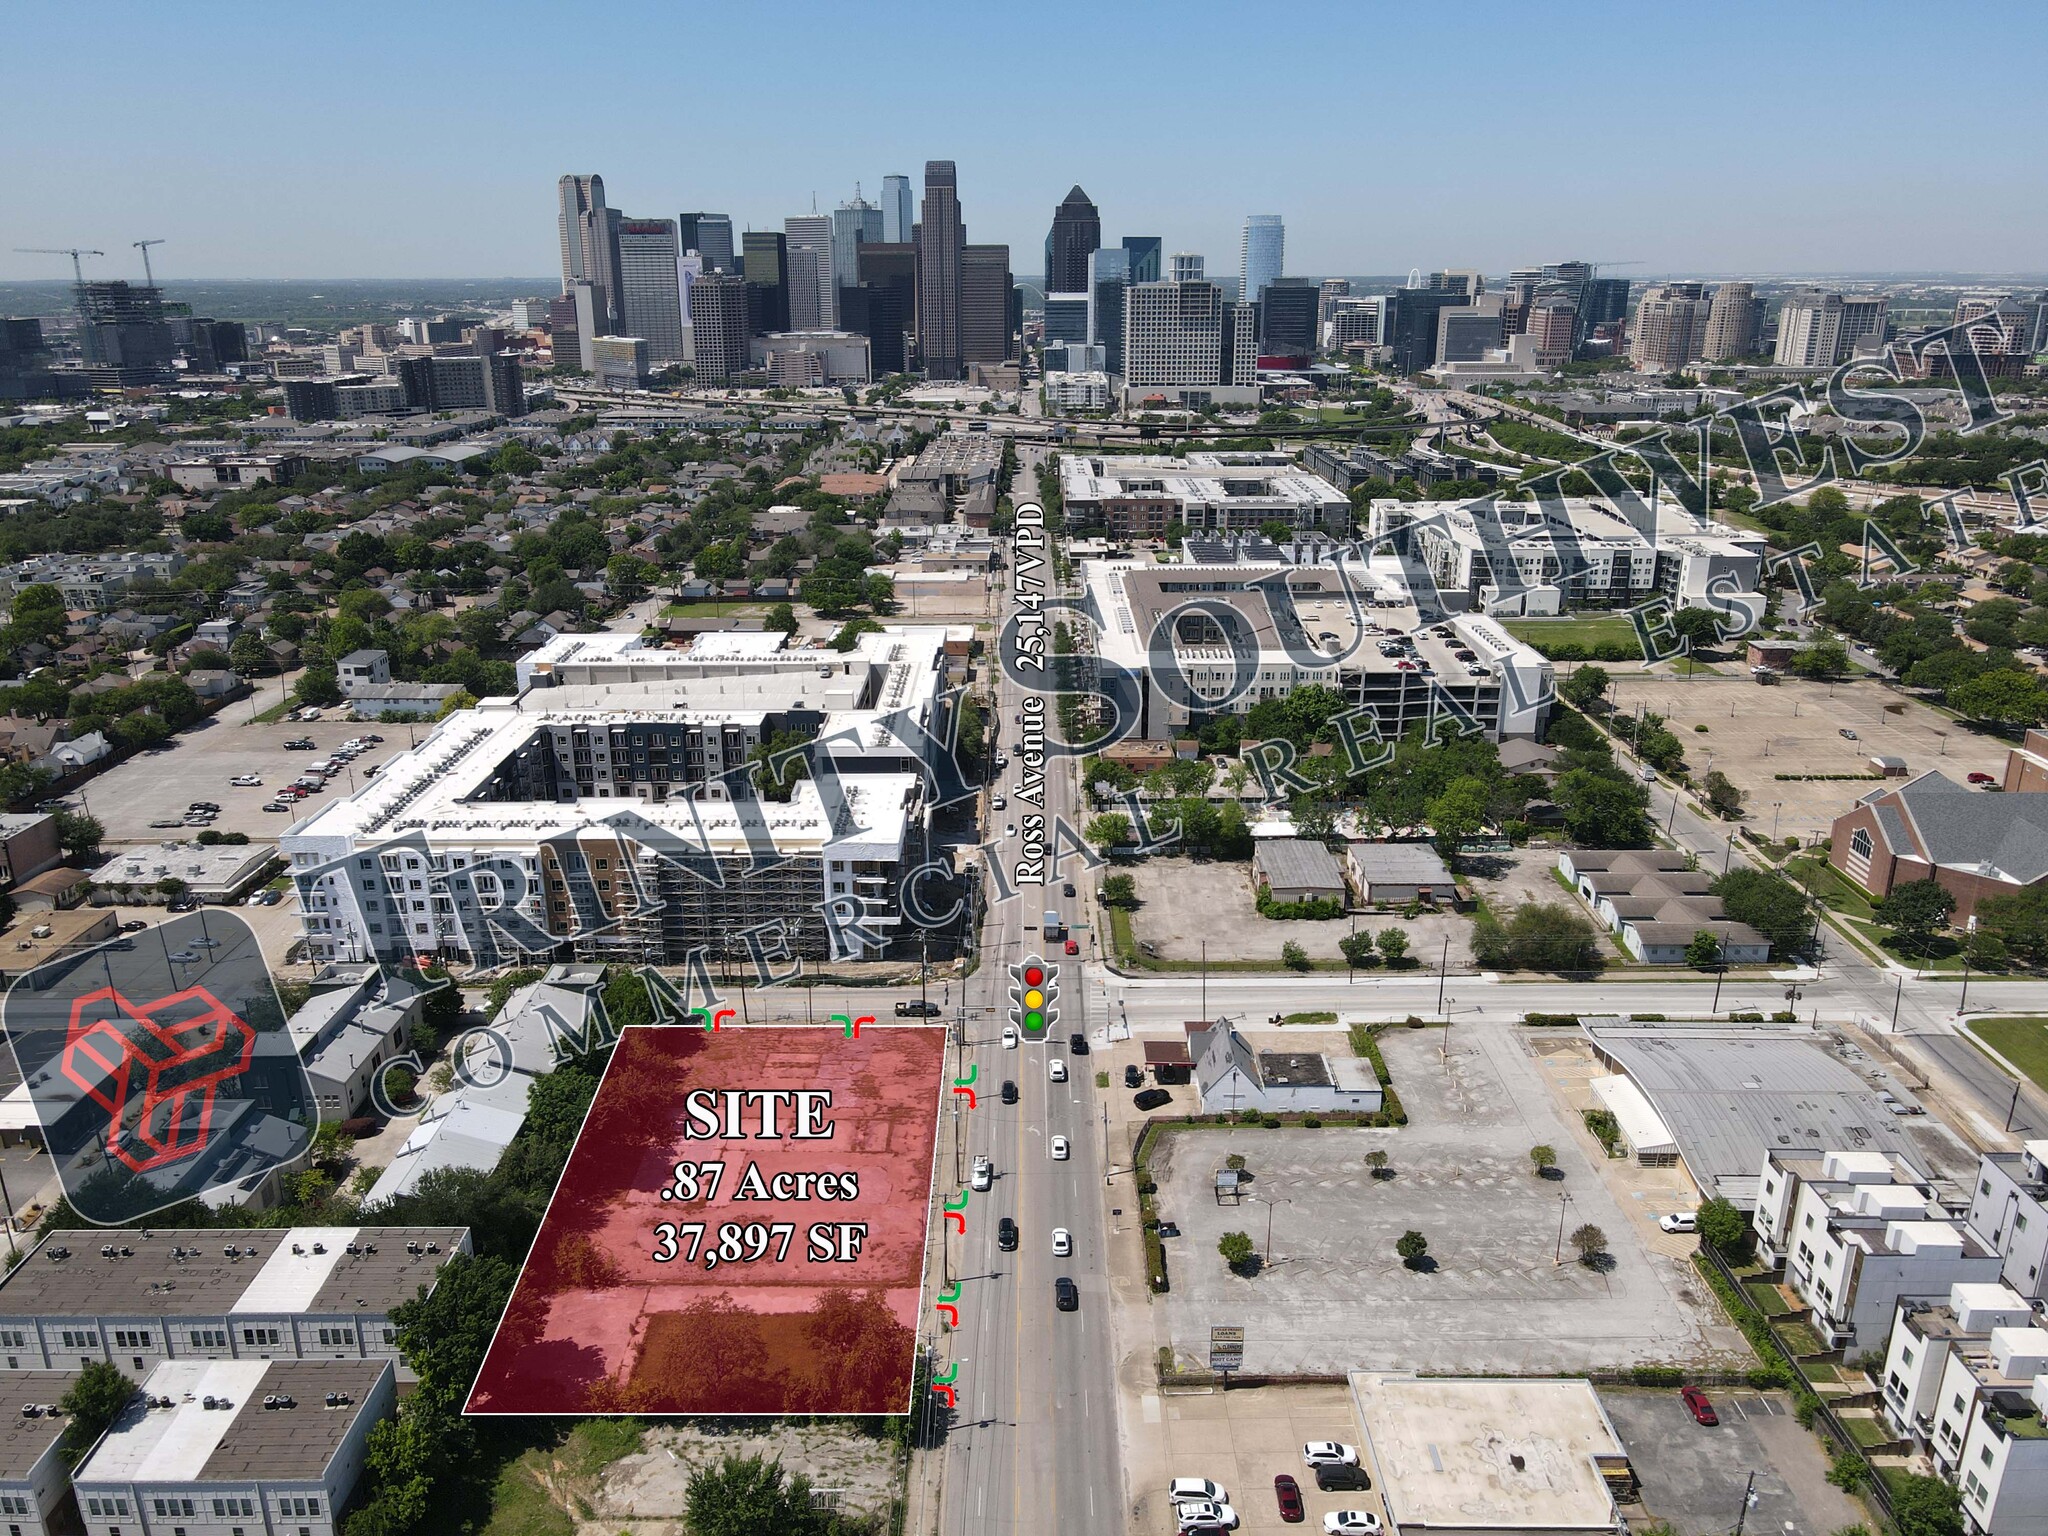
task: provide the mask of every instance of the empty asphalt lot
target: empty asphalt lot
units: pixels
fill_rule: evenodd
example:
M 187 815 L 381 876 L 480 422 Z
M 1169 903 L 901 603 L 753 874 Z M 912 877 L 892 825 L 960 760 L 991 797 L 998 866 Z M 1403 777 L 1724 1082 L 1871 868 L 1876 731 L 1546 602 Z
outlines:
M 68 797 L 102 821 L 108 846 L 158 842 L 192 835 L 180 830 L 150 827 L 152 820 L 178 820 L 192 802 L 210 801 L 223 807 L 214 829 L 245 832 L 253 839 L 275 841 L 299 816 L 265 811 L 261 807 L 312 763 L 349 738 L 372 732 L 384 735 L 385 742 L 358 757 L 327 790 L 308 799 L 309 806 L 363 783 L 363 771 L 407 749 L 412 738 L 405 723 L 387 722 L 364 724 L 334 722 L 239 724 L 216 720 L 182 733 L 162 748 L 141 753 L 96 778 Z M 263 779 L 262 787 L 234 788 L 228 780 L 251 772 Z M 315 741 L 316 751 L 288 751 L 283 743 L 303 736 Z

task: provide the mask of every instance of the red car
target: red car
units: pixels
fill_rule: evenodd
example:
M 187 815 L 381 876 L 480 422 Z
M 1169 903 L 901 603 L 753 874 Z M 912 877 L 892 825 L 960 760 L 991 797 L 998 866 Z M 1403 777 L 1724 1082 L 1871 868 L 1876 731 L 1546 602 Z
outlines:
M 1301 1523 L 1305 1517 L 1304 1506 L 1296 1480 L 1291 1475 L 1280 1474 L 1274 1478 L 1274 1489 L 1282 1521 L 1288 1523 Z
M 1071 956 L 1077 956 L 1080 952 L 1078 941 L 1070 938 L 1065 941 L 1064 954 Z
M 1972 772 L 1967 775 L 1967 781 L 1972 784 L 1981 785 L 1987 785 L 1997 782 L 1992 774 L 1981 772 Z
M 1718 1425 L 1718 1418 L 1707 1396 L 1699 1388 L 1688 1386 L 1681 1391 L 1682 1400 L 1696 1422 L 1701 1425 L 1710 1427 Z

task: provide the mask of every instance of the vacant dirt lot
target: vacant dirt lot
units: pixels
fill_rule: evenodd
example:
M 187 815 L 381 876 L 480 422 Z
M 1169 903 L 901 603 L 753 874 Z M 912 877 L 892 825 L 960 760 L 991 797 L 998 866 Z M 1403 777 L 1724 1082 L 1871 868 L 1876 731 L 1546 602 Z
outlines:
M 1154 944 L 1159 959 L 1200 961 L 1205 939 L 1209 961 L 1264 960 L 1279 968 L 1282 944 L 1296 941 L 1312 958 L 1341 959 L 1340 941 L 1354 929 L 1351 917 L 1325 921 L 1268 919 L 1257 912 L 1246 863 L 1157 857 L 1132 867 L 1142 905 L 1134 915 L 1134 937 Z M 1393 914 L 1360 914 L 1355 925 L 1361 932 L 1399 926 L 1409 933 L 1411 957 L 1434 966 L 1439 962 L 1445 937 L 1450 939 L 1450 963 L 1453 968 L 1470 965 L 1469 920 L 1456 914 L 1424 915 L 1409 919 Z
M 1798 836 L 1803 843 L 1827 835 L 1833 819 L 1878 782 L 1776 780 L 1775 774 L 1852 774 L 1873 772 L 1869 759 L 1880 754 L 1904 758 L 1909 776 L 1935 768 L 1960 781 L 1970 772 L 2002 773 L 2006 744 L 1978 733 L 1871 680 L 1852 680 L 1833 684 L 1787 679 L 1774 687 L 1757 686 L 1748 676 L 1702 676 L 1689 680 L 1616 672 L 1613 693 L 1617 711 L 1633 715 L 1639 706 L 1663 715 L 1682 743 L 1695 778 L 1703 778 L 1709 761 L 1746 793 L 1747 824 L 1768 837 L 1776 812 L 1778 836 Z M 1856 731 L 1856 741 L 1841 736 L 1843 728 Z

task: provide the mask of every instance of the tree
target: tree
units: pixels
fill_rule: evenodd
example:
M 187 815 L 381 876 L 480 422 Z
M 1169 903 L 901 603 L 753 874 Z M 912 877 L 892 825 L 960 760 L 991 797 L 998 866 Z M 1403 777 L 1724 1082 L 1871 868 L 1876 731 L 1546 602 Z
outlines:
M 1738 1251 L 1746 1245 L 1749 1237 L 1748 1218 L 1725 1197 L 1715 1196 L 1699 1207 L 1696 1216 L 1697 1231 L 1703 1241 L 1725 1254 Z
M 321 707 L 339 704 L 343 697 L 334 663 L 322 661 L 308 664 L 294 687 L 294 693 L 300 704 Z
M 2037 886 L 1985 898 L 1978 903 L 1976 939 L 1994 938 L 2004 945 L 2009 954 L 2032 966 L 2048 962 L 2048 889 Z
M 1427 814 L 1439 853 L 1447 859 L 1454 855 L 1460 844 L 1485 824 L 1490 790 L 1484 780 L 1466 775 L 1453 781 L 1445 791 L 1427 804 Z
M 1282 950 L 1282 960 L 1284 965 L 1291 970 L 1306 972 L 1313 968 L 1310 959 L 1305 950 L 1298 942 L 1290 940 L 1283 943 Z
M 2010 725 L 2036 725 L 2048 714 L 2048 690 L 2033 675 L 2014 669 L 2001 669 L 1986 672 L 1948 691 L 1946 698 L 1949 705 L 1971 720 Z
M 1891 930 L 1903 944 L 1909 944 L 1924 953 L 1933 936 L 1946 926 L 1956 907 L 1956 897 L 1934 879 L 1923 879 L 1894 886 L 1889 894 L 1874 904 L 1874 914 L 1879 924 Z
M 1586 768 L 1574 768 L 1560 774 L 1556 786 L 1556 801 L 1565 814 L 1566 828 L 1578 845 L 1591 848 L 1615 848 L 1645 845 L 1652 829 L 1646 813 L 1647 797 L 1642 788 L 1612 773 L 1602 773 Z
M 1531 903 L 1516 908 L 1504 922 L 1484 909 L 1474 924 L 1474 958 L 1487 969 L 1545 971 L 1572 976 L 1601 970 L 1606 958 L 1595 930 L 1587 919 L 1563 904 Z
M 1349 933 L 1339 940 L 1340 950 L 1349 965 L 1355 968 L 1368 968 L 1378 964 L 1379 958 L 1374 935 L 1370 931 Z
M 1848 672 L 1850 663 L 1847 648 L 1837 641 L 1824 640 L 1802 648 L 1793 655 L 1789 663 L 1790 670 L 1803 677 L 1825 680 L 1841 677 Z
M 1390 966 L 1398 967 L 1407 955 L 1411 941 L 1403 928 L 1391 927 L 1379 932 L 1376 942 L 1379 950 Z
M 273 657 L 259 635 L 253 631 L 245 631 L 232 642 L 229 652 L 230 665 L 237 674 L 246 679 L 272 670 Z
M 97 818 L 82 812 L 59 811 L 56 815 L 56 830 L 59 842 L 67 857 L 83 861 L 97 856 L 105 833 L 103 825 Z
M 1241 1275 L 1247 1274 L 1253 1266 L 1255 1251 L 1251 1238 L 1243 1232 L 1228 1232 L 1222 1235 L 1218 1245 L 1219 1251 L 1232 1271 Z
M 1745 793 L 1719 769 L 1713 769 L 1706 774 L 1704 782 L 1704 797 L 1711 808 L 1724 819 L 1733 819 L 1741 815 Z
M 8 641 L 16 646 L 32 641 L 51 643 L 65 636 L 68 621 L 65 602 L 59 588 L 49 583 L 33 583 L 22 588 L 15 594 L 11 605 Z
M 1711 892 L 1722 900 L 1727 917 L 1756 929 L 1770 941 L 1775 954 L 1782 956 L 1797 952 L 1806 945 L 1814 925 L 1805 896 L 1791 880 L 1769 871 L 1734 868 L 1712 882 Z
M 788 1474 L 777 1461 L 728 1454 L 718 1464 L 695 1471 L 687 1483 L 685 1524 L 690 1536 L 826 1536 L 842 1527 L 837 1515 L 814 1506 L 810 1480 L 804 1474 Z
M 1118 811 L 1097 815 L 1087 824 L 1086 835 L 1089 842 L 1099 848 L 1120 846 L 1134 842 L 1135 838 L 1130 817 Z
M 1426 1238 L 1419 1232 L 1412 1229 L 1404 1232 L 1395 1244 L 1396 1252 L 1408 1268 L 1415 1268 L 1427 1253 L 1428 1245 Z
M 1569 1240 L 1579 1254 L 1582 1263 L 1591 1264 L 1597 1256 L 1607 1251 L 1607 1236 L 1597 1225 L 1586 1223 L 1571 1232 Z
M 313 1160 L 317 1163 L 334 1165 L 346 1162 L 352 1147 L 352 1140 L 344 1130 L 340 1121 L 323 1120 L 314 1134 L 312 1146 Z
M 1557 1165 L 1557 1157 L 1554 1148 L 1547 1144 L 1538 1144 L 1530 1149 L 1529 1156 L 1537 1175 L 1544 1175 L 1549 1170 Z
M 1611 675 L 1598 665 L 1578 666 L 1558 687 L 1558 693 L 1565 701 L 1581 711 L 1589 711 L 1602 701 L 1612 682 Z
M 1390 1159 L 1389 1155 L 1385 1150 L 1376 1148 L 1366 1153 L 1365 1160 L 1370 1172 L 1370 1176 L 1376 1180 L 1385 1178 Z
M 1129 909 L 1137 906 L 1137 897 L 1134 877 L 1126 872 L 1107 876 L 1101 882 L 1100 892 L 1103 903 L 1108 906 Z
M 1710 970 L 1721 964 L 1722 952 L 1720 940 L 1708 930 L 1697 930 L 1685 949 L 1685 962 L 1697 970 Z
M 1688 644 L 1690 652 L 1695 653 L 1713 648 L 1720 643 L 1719 621 L 1714 610 L 1699 608 L 1684 608 L 1672 615 L 1672 627 L 1677 636 Z
M 67 1419 L 64 1434 L 64 1453 L 74 1465 L 111 1426 L 139 1389 L 118 1367 L 107 1361 L 92 1361 L 81 1368 L 78 1377 L 59 1401 Z
M 1898 1472 L 1887 1479 L 1893 1518 L 1900 1536 L 1961 1536 L 1963 1529 L 1958 1490 L 1940 1477 Z
M 452 715 L 465 710 L 474 709 L 479 702 L 478 696 L 466 690 L 459 689 L 443 701 L 436 714 L 436 719 L 445 719 Z
M 786 601 L 771 606 L 765 616 L 763 624 L 764 630 L 791 635 L 797 633 L 799 627 L 792 605 Z

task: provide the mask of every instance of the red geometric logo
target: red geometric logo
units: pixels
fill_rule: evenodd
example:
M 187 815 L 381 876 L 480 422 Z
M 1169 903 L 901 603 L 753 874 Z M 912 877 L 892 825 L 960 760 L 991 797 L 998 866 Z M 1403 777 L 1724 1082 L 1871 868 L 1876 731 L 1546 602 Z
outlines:
M 110 986 L 82 996 L 73 1003 L 61 1066 L 64 1076 L 107 1112 L 106 1151 L 139 1174 L 192 1156 L 205 1149 L 211 1131 L 216 1089 L 249 1068 L 257 1038 L 254 1029 L 202 986 L 194 986 L 142 1006 L 132 1003 Z M 123 1123 L 132 1101 L 141 1112 L 134 1126 Z

